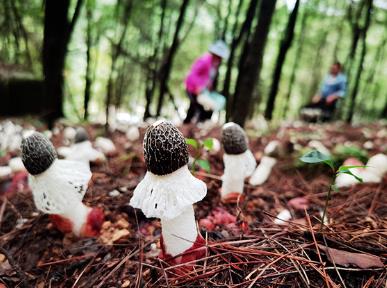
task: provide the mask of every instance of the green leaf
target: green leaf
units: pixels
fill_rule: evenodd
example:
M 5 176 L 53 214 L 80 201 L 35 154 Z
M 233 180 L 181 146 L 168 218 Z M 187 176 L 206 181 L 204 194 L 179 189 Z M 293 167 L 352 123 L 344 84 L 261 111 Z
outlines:
M 213 138 L 207 138 L 203 140 L 203 145 L 206 149 L 207 147 L 207 150 L 212 150 L 213 148 Z
M 209 161 L 202 159 L 198 159 L 197 162 L 198 165 L 204 170 L 208 173 L 209 171 L 210 173 L 210 165 Z
M 368 166 L 362 165 L 351 165 L 347 166 L 341 166 L 338 168 L 338 172 L 347 171 L 348 169 L 357 168 L 365 168 Z
M 339 192 L 339 188 L 335 185 L 331 185 L 332 192 L 333 191 L 337 193 Z
M 194 139 L 190 138 L 186 138 L 186 144 L 191 146 L 196 149 L 198 149 L 199 145 L 198 141 Z
M 329 156 L 324 154 L 317 150 L 313 150 L 303 155 L 300 159 L 302 162 L 309 163 L 320 163 L 328 161 L 332 161 L 330 157 Z
M 343 174 L 347 174 L 352 176 L 358 181 L 362 183 L 363 181 L 364 180 L 360 177 L 354 174 L 349 170 L 340 170 L 342 171 L 338 171 L 337 174 L 341 173 Z
M 335 170 L 334 163 L 330 156 L 324 154 L 317 150 L 313 150 L 303 155 L 300 159 L 302 162 L 314 164 L 319 163 L 324 163 L 331 167 L 334 171 Z

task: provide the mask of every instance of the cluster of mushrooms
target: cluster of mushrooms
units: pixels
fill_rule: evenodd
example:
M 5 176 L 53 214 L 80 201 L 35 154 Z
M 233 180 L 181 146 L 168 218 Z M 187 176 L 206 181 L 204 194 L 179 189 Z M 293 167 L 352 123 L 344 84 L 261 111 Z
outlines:
M 199 231 L 195 217 L 194 204 L 202 200 L 207 195 L 207 188 L 205 183 L 192 175 L 189 169 L 189 155 L 186 141 L 182 133 L 170 122 L 162 120 L 154 123 L 147 128 L 143 142 L 144 156 L 147 172 L 135 189 L 129 205 L 140 210 L 147 217 L 160 219 L 162 230 L 160 241 L 161 251 L 159 257 L 173 264 L 192 263 L 206 255 L 206 242 Z M 74 135 L 74 145 L 59 149 L 59 153 L 66 159 L 58 159 L 57 154 L 52 144 L 46 136 L 37 132 L 23 139 L 21 146 L 23 163 L 30 176 L 30 183 L 36 207 L 41 211 L 48 214 L 54 225 L 64 233 L 70 232 L 82 237 L 92 237 L 98 235 L 104 220 L 104 212 L 99 208 L 86 206 L 82 200 L 92 181 L 92 175 L 88 161 L 105 161 L 105 155 L 93 147 L 84 129 L 78 129 Z M 276 159 L 272 157 L 271 147 L 267 147 L 258 167 L 254 156 L 249 148 L 247 136 L 242 128 L 233 122 L 223 125 L 222 134 L 224 172 L 220 194 L 222 201 L 226 203 L 237 203 L 243 200 L 245 179 L 249 177 L 249 185 L 260 185 L 266 181 L 272 168 L 276 163 Z M 102 139 L 99 144 L 105 147 L 105 152 L 111 152 L 111 144 Z M 387 161 L 379 156 L 378 161 Z

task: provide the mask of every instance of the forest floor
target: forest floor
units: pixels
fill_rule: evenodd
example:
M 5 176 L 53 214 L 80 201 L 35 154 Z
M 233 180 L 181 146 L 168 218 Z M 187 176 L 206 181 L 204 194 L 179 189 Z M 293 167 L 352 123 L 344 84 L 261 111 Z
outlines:
M 349 188 L 344 188 L 332 195 L 327 212 L 329 224 L 320 229 L 320 220 L 328 189 L 334 175 L 325 165 L 303 165 L 297 161 L 300 154 L 293 149 L 294 144 L 304 147 L 310 139 L 318 139 L 329 149 L 344 143 L 362 147 L 368 140 L 374 145 L 366 152 L 370 155 L 387 151 L 387 126 L 378 123 L 355 127 L 334 123 L 335 124 L 291 126 L 271 131 L 260 137 L 250 136 L 250 147 L 259 163 L 264 148 L 270 140 L 279 139 L 284 145 L 284 153 L 280 156 L 267 182 L 258 187 L 245 186 L 246 199 L 240 204 L 222 204 L 219 197 L 220 179 L 223 169 L 222 150 L 215 154 L 206 154 L 211 164 L 210 174 L 200 170 L 197 174 L 207 184 L 208 192 L 204 200 L 195 205 L 196 217 L 198 221 L 210 215 L 219 206 L 238 218 L 235 225 L 217 225 L 213 231 L 201 231 L 208 244 L 207 257 L 195 265 L 194 270 L 183 275 L 176 273 L 165 263 L 157 258 L 160 233 L 160 225 L 158 219 L 146 219 L 142 213 L 128 205 L 134 189 L 146 172 L 142 149 L 142 136 L 137 142 L 130 144 L 123 133 L 115 132 L 110 135 L 118 149 L 118 154 L 109 158 L 106 164 L 92 165 L 93 183 L 83 201 L 90 205 L 103 207 L 106 219 L 100 238 L 80 239 L 70 235 L 64 235 L 52 227 L 47 216 L 37 212 L 29 190 L 7 197 L 1 194 L 0 222 L 0 287 L 113 287 L 353 287 L 386 287 L 387 279 L 386 265 L 387 261 L 387 174 L 379 184 L 358 184 Z M 193 127 L 181 127 L 185 136 L 192 138 L 220 137 L 220 127 L 214 128 L 204 133 Z M 287 201 L 302 196 L 310 202 L 306 210 L 296 210 L 291 208 Z M 275 217 L 282 209 L 289 209 L 294 217 L 284 225 L 274 224 Z M 102 131 L 101 127 L 89 126 L 88 131 L 93 137 Z M 56 135 L 52 140 L 55 146 L 62 146 L 62 135 Z M 0 165 L 7 164 L 8 156 L 0 158 Z

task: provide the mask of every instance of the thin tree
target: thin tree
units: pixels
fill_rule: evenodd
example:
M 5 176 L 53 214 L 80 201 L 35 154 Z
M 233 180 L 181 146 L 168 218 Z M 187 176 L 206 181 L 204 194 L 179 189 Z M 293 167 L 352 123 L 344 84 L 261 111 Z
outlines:
M 157 37 L 157 41 L 154 46 L 153 52 L 148 61 L 149 62 L 148 67 L 150 68 L 145 70 L 147 75 L 146 78 L 145 97 L 146 101 L 144 114 L 143 117 L 144 120 L 151 116 L 150 109 L 151 104 L 153 96 L 155 91 L 157 79 L 157 73 L 159 65 L 159 61 L 160 47 L 163 47 L 164 40 L 163 33 L 164 35 L 166 10 L 167 0 L 161 0 L 160 4 L 161 12 L 160 23 L 158 32 Z
M 182 29 L 185 17 L 189 2 L 189 0 L 183 0 L 177 21 L 171 46 L 166 52 L 163 58 L 158 74 L 159 91 L 159 95 L 156 113 L 156 116 L 160 116 L 165 94 L 167 93 L 168 89 L 168 83 L 173 63 L 173 61 L 180 44 L 180 32 Z
M 85 79 L 84 102 L 84 113 L 83 118 L 84 120 L 88 120 L 89 113 L 88 110 L 90 98 L 92 81 L 91 68 L 92 65 L 91 60 L 92 37 L 92 23 L 93 13 L 92 0 L 87 0 L 86 7 L 87 24 L 86 31 L 86 68 Z
M 107 87 L 105 103 L 106 127 L 107 128 L 109 124 L 109 109 L 112 102 L 113 92 L 114 75 L 116 70 L 117 61 L 122 53 L 122 48 L 126 34 L 129 24 L 129 16 L 131 12 L 133 1 L 129 0 L 130 1 L 126 1 L 126 5 L 124 6 L 124 10 L 122 18 L 123 27 L 117 43 L 112 42 L 112 51 L 110 71 Z M 118 8 L 119 2 L 117 2 L 117 10 Z
M 242 52 L 241 59 L 239 66 L 239 71 L 234 98 L 234 105 L 231 118 L 235 122 L 243 126 L 245 123 L 250 107 L 253 104 L 251 102 L 255 88 L 259 79 L 264 51 L 265 46 L 268 35 L 273 14 L 275 10 L 276 0 L 261 0 L 259 10 L 258 20 L 250 40 L 246 44 Z
M 366 0 L 366 12 L 364 26 L 361 30 L 361 39 L 362 43 L 358 68 L 355 77 L 354 82 L 354 86 L 352 90 L 352 92 L 350 96 L 350 102 L 349 111 L 346 120 L 349 124 L 352 120 L 356 104 L 356 97 L 357 95 L 363 69 L 363 65 L 366 53 L 366 40 L 368 29 L 370 25 L 372 12 L 373 0 Z
M 281 41 L 276 63 L 272 79 L 273 79 L 266 107 L 265 113 L 264 115 L 266 119 L 272 119 L 273 111 L 277 93 L 280 81 L 283 64 L 285 63 L 287 53 L 289 50 L 292 44 L 294 36 L 294 29 L 296 24 L 298 13 L 299 8 L 300 0 L 297 0 L 293 9 L 289 16 L 288 22 L 287 24 L 285 33 Z
M 71 20 L 68 19 L 68 15 L 70 4 L 70 0 L 45 0 L 45 6 L 44 29 L 43 52 L 43 67 L 45 94 L 49 109 L 46 113 L 45 117 L 48 123 L 49 127 L 52 127 L 55 120 L 63 116 L 63 94 L 64 76 L 63 74 L 68 45 L 82 6 L 84 0 L 78 0 Z
M 309 15 L 308 8 L 305 8 L 301 22 L 300 34 L 297 47 L 295 53 L 294 61 L 293 62 L 291 75 L 289 81 L 287 92 L 285 99 L 284 107 L 282 116 L 285 117 L 287 114 L 291 97 L 292 91 L 296 76 L 296 72 L 301 58 L 304 46 L 305 34 L 306 29 L 307 25 L 306 26 L 307 20 Z
M 258 0 L 251 0 L 247 9 L 245 19 L 240 30 L 237 34 L 238 24 L 238 17 L 244 0 L 240 0 L 236 13 L 235 21 L 233 26 L 232 33 L 234 36 L 232 40 L 230 49 L 230 53 L 229 57 L 227 61 L 227 67 L 223 87 L 222 94 L 226 97 L 227 101 L 226 114 L 226 119 L 229 119 L 233 102 L 232 93 L 230 93 L 231 82 L 232 78 L 232 70 L 233 70 L 235 54 L 238 47 L 241 42 L 243 37 L 250 31 L 251 27 L 256 11 Z

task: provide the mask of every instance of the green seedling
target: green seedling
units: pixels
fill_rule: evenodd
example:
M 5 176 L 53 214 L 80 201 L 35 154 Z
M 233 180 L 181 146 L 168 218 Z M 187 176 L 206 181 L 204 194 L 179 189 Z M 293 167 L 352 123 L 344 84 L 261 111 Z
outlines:
M 363 168 L 367 166 L 343 166 L 345 165 L 340 166 L 336 169 L 337 165 L 336 165 L 334 160 L 329 156 L 322 153 L 317 150 L 313 150 L 301 156 L 300 161 L 305 163 L 312 164 L 324 163 L 330 167 L 334 173 L 334 176 L 330 185 L 329 184 L 329 189 L 327 195 L 325 204 L 321 221 L 321 225 L 320 230 L 322 229 L 328 206 L 332 191 L 339 192 L 337 187 L 334 185 L 336 178 L 339 174 L 347 174 L 353 176 L 358 182 L 363 182 L 362 178 L 352 173 L 349 169 L 356 168 Z
M 194 160 L 192 164 L 192 166 L 191 170 L 194 174 L 197 165 L 208 173 L 210 172 L 210 164 L 208 160 L 204 159 L 203 160 L 204 152 L 205 150 L 210 151 L 213 149 L 213 138 L 207 138 L 203 140 L 198 140 L 191 138 L 187 138 L 186 141 L 187 145 L 191 146 L 194 150 L 193 156 Z

